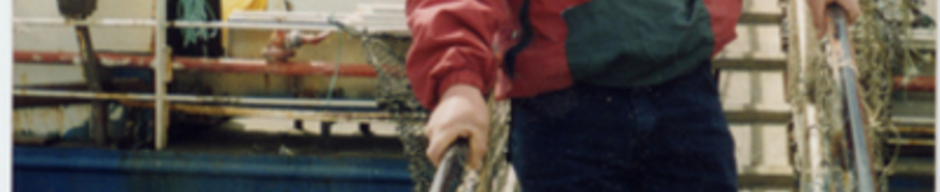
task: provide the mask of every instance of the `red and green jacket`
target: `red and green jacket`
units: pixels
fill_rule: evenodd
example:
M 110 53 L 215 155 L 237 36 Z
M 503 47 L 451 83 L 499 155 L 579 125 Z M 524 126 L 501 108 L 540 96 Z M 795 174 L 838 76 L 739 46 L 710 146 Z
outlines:
M 433 109 L 446 89 L 455 84 L 467 84 L 485 91 L 494 90 L 498 98 L 521 98 L 566 88 L 577 82 L 602 86 L 622 88 L 652 85 L 683 75 L 709 60 L 736 36 L 735 27 L 741 12 L 741 0 L 407 0 L 406 12 L 413 42 L 406 61 L 408 77 L 419 100 L 429 109 Z

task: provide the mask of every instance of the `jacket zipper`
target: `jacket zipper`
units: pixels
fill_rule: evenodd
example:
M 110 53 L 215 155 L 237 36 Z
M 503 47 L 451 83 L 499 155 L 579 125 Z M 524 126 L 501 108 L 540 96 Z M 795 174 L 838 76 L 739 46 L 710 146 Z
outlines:
M 530 4 L 530 0 L 524 0 L 524 1 L 519 14 L 519 19 L 522 26 L 522 33 L 521 40 L 507 51 L 504 62 L 505 72 L 508 77 L 513 78 L 515 74 L 514 70 L 516 59 L 519 53 L 530 44 L 533 38 L 532 26 L 528 15 Z

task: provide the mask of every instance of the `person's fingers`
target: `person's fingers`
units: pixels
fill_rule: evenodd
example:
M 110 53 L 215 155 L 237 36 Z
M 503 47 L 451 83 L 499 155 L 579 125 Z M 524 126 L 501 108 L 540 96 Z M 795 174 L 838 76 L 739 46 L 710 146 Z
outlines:
M 857 0 L 837 0 L 837 3 L 845 10 L 849 24 L 850 24 L 854 23 L 861 14 L 861 10 Z
M 273 32 L 269 41 L 269 44 L 280 45 L 282 45 L 283 44 L 285 40 L 284 38 L 286 34 L 284 31 L 281 31 L 280 30 Z
M 827 4 L 832 1 L 826 0 L 807 0 L 807 3 L 811 11 L 813 24 L 816 30 L 817 38 L 823 37 L 826 32 L 828 23 L 825 6 Z
M 324 31 L 314 35 L 313 37 L 306 40 L 308 44 L 316 44 L 324 40 L 331 35 L 332 32 L 330 31 Z
M 472 131 L 470 136 L 469 145 L 470 145 L 469 158 L 468 162 L 471 168 L 475 170 L 480 170 L 483 165 L 483 159 L 485 158 L 488 146 L 487 139 L 488 141 L 488 136 L 484 129 L 474 129 L 477 131 Z
M 292 50 L 285 49 L 279 46 L 271 45 L 267 45 L 262 51 L 262 56 L 266 58 L 269 62 L 285 62 L 290 58 L 296 55 L 296 51 Z
M 425 154 L 435 167 L 439 165 L 442 158 L 448 147 L 455 141 L 457 137 L 457 133 L 451 130 L 441 130 L 436 132 L 432 135 L 428 135 L 429 141 L 428 148 Z

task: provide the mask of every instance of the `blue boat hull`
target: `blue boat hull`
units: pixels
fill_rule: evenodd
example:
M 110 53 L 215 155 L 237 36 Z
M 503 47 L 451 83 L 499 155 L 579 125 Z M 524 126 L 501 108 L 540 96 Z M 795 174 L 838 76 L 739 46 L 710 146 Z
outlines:
M 303 156 L 239 155 L 226 155 L 218 154 L 144 151 L 138 152 L 96 149 L 35 147 L 14 147 L 14 170 L 13 187 L 15 191 L 91 191 L 96 192 L 119 191 L 223 191 L 227 192 L 250 191 L 411 191 L 412 183 L 407 170 L 407 160 L 402 158 L 325 157 Z

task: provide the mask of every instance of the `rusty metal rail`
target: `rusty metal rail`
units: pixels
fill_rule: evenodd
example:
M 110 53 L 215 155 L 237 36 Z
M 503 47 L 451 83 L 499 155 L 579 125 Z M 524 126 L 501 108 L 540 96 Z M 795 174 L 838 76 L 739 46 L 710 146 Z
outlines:
M 296 62 L 268 64 L 263 60 L 257 59 L 242 59 L 228 58 L 214 59 L 190 57 L 175 57 L 171 60 L 173 69 L 202 71 L 223 72 L 276 74 L 285 75 L 331 75 L 335 72 L 344 77 L 377 77 L 376 71 L 369 65 L 364 63 L 346 63 L 338 65 L 331 63 L 315 61 L 311 62 Z M 65 65 L 74 65 L 76 59 L 81 56 L 74 53 L 58 52 L 15 51 L 13 57 L 16 64 L 42 64 Z M 153 57 L 148 55 L 131 54 L 97 53 L 103 66 L 112 67 L 150 68 Z
M 333 100 L 311 99 L 288 99 L 260 98 L 229 96 L 209 96 L 168 94 L 165 97 L 167 101 L 175 102 L 206 103 L 207 104 L 231 104 L 254 105 L 279 106 L 318 107 L 339 107 L 369 109 L 378 109 L 377 103 L 373 100 Z M 66 91 L 33 89 L 14 89 L 14 96 L 31 97 L 72 98 L 103 100 L 135 100 L 139 101 L 152 100 L 156 98 L 154 94 L 126 93 L 104 93 L 84 91 Z
M 173 103 L 168 106 L 171 111 L 193 114 L 213 116 L 244 116 L 291 119 L 318 121 L 326 121 L 331 122 L 340 121 L 363 120 L 391 120 L 395 116 L 390 113 L 382 111 L 367 112 L 357 111 L 332 111 L 301 109 L 275 109 L 250 107 L 224 106 L 197 104 Z M 129 101 L 125 100 L 119 102 L 124 105 L 138 107 L 153 107 L 153 103 L 138 101 Z
M 904 138 L 900 139 L 888 139 L 886 144 L 893 145 L 912 146 L 927 147 L 931 147 L 935 146 L 935 140 L 933 139 L 917 139 L 907 138 Z
M 922 76 L 912 77 L 896 76 L 892 78 L 894 86 L 893 86 L 895 90 L 915 91 L 922 92 L 934 92 L 936 89 L 936 80 L 934 76 Z

